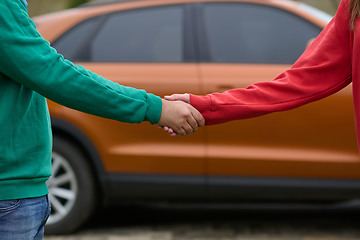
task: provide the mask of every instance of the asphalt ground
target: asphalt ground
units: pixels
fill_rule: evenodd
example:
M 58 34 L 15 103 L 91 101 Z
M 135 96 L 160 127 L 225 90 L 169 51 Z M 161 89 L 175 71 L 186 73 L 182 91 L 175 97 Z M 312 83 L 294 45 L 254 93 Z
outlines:
M 160 204 L 148 206 L 126 206 L 104 209 L 95 214 L 91 221 L 74 234 L 66 236 L 45 236 L 44 240 L 177 240 L 360 240 L 360 203 L 350 203 L 343 205 L 300 205 L 296 206 L 283 204 L 240 204 L 224 204 L 206 205 L 202 204 L 192 205 L 180 204 L 176 205 Z

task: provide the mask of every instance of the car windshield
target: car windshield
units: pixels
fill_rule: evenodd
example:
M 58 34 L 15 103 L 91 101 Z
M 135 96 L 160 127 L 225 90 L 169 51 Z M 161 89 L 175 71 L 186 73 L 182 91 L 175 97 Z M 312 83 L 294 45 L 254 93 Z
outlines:
M 323 11 L 311 6 L 304 3 L 298 3 L 299 8 L 300 8 L 306 12 L 318 18 L 327 23 L 329 23 L 333 17 L 333 16 Z

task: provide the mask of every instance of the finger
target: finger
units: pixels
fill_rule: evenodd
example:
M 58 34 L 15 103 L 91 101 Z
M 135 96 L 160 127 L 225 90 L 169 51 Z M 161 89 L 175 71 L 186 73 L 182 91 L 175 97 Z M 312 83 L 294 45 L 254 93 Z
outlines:
M 178 94 L 174 94 L 169 96 L 164 96 L 164 99 L 170 101 L 177 101 L 178 100 L 176 95 Z
M 186 136 L 187 134 L 185 130 L 185 129 L 182 128 L 176 131 L 177 134 L 182 136 Z
M 167 100 L 172 101 L 182 101 L 188 103 L 190 103 L 190 95 L 188 94 L 172 94 L 171 96 L 167 96 L 163 97 Z
M 177 133 L 172 129 L 171 128 L 158 125 L 157 127 L 160 129 L 162 129 L 167 132 L 168 132 L 170 136 L 177 136 Z
M 168 134 L 173 137 L 178 135 L 178 134 L 174 132 L 175 133 Z
M 205 124 L 205 120 L 201 113 L 196 109 L 193 107 L 189 108 L 191 109 L 191 113 L 193 117 L 196 121 L 199 127 L 203 127 Z
M 168 132 L 170 136 L 177 136 L 178 135 L 173 129 L 168 127 L 158 126 L 158 128 L 162 129 L 167 132 Z
M 181 94 L 173 94 L 169 96 L 164 96 L 164 99 L 170 101 L 174 101 L 181 100 Z
M 192 114 L 187 118 L 187 122 L 192 128 L 193 132 L 196 132 L 198 130 L 199 126 L 198 122 L 197 121 Z
M 185 129 L 186 135 L 188 134 L 192 134 L 190 133 L 194 132 L 194 130 L 192 126 L 187 122 L 183 125 L 182 129 L 183 128 L 184 131 Z
M 173 129 L 168 127 L 164 127 L 164 130 L 171 134 L 175 132 L 174 131 Z
M 186 124 L 187 124 L 184 120 L 182 123 L 178 123 L 171 127 L 167 127 L 170 129 L 175 133 L 179 135 L 184 136 L 186 135 L 186 132 L 184 128 L 182 127 Z

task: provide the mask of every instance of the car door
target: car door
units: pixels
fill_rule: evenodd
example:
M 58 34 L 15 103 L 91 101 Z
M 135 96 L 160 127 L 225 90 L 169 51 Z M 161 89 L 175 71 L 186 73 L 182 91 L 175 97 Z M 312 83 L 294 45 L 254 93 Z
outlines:
M 207 128 L 207 146 L 206 150 L 209 193 L 212 198 L 235 197 L 244 198 L 268 198 L 289 197 L 310 197 L 297 192 L 300 189 L 312 188 L 310 195 L 319 197 L 324 192 L 313 190 L 324 185 L 317 179 L 360 179 L 359 169 L 360 163 L 357 155 L 351 92 L 349 87 L 328 98 L 291 111 L 276 113 L 252 119 L 232 122 Z M 308 42 L 320 33 L 321 28 L 297 15 L 274 6 L 248 2 L 217 2 L 198 5 L 199 30 L 202 50 L 202 63 L 200 69 L 204 93 L 219 92 L 232 88 L 243 88 L 253 83 L 272 80 L 283 71 L 291 66 L 305 49 Z M 336 195 L 324 194 L 324 198 Z
M 186 5 L 156 6 L 148 8 L 140 8 L 103 15 L 90 19 L 74 27 L 52 44 L 68 58 L 103 76 L 120 84 L 146 90 L 159 96 L 168 95 L 177 92 L 192 92 L 200 94 L 200 87 L 198 71 L 198 64 L 191 62 L 191 57 L 187 53 L 192 43 L 187 37 L 186 28 Z M 103 162 L 105 171 L 116 179 L 120 176 L 139 175 L 135 181 L 139 182 L 145 179 L 139 176 L 164 176 L 166 180 L 161 183 L 175 182 L 184 180 L 188 184 L 193 184 L 203 186 L 205 173 L 204 151 L 204 130 L 185 138 L 181 137 L 172 138 L 157 128 L 146 123 L 140 124 L 125 124 L 90 116 L 84 116 L 77 112 L 71 120 L 72 122 L 81 121 L 79 124 L 99 149 L 104 149 L 100 152 Z M 171 195 L 177 188 L 173 188 L 161 193 Z M 83 37 L 85 41 L 75 42 Z M 202 191 L 198 189 L 197 193 L 201 195 Z M 188 176 L 195 176 L 192 181 Z M 154 180 L 160 183 L 158 177 Z M 139 189 L 144 192 L 144 187 Z

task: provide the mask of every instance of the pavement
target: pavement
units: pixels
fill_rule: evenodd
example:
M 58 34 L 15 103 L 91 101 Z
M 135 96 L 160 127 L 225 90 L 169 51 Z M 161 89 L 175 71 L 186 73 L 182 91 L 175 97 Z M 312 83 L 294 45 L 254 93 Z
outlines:
M 109 209 L 94 216 L 93 220 L 74 234 L 66 236 L 45 236 L 44 240 L 360 240 L 360 209 L 335 210 L 313 209 L 308 210 L 294 209 L 251 210 L 237 209 L 232 207 L 227 209 L 201 209 L 161 209 L 127 208 Z

